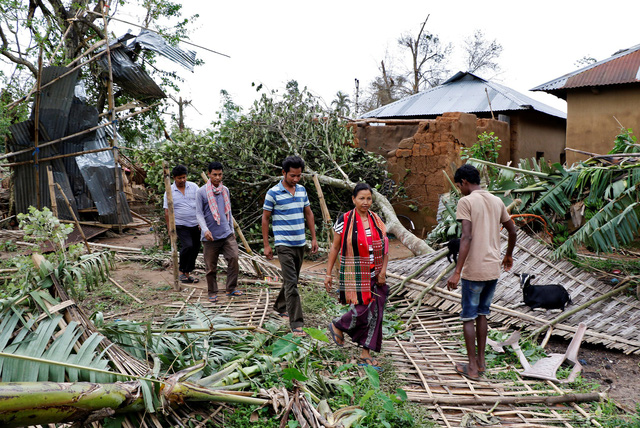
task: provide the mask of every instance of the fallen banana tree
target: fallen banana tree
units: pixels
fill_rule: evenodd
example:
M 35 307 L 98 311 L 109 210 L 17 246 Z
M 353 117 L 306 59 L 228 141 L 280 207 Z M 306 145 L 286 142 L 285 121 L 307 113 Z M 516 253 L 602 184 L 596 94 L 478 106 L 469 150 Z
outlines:
M 143 378 L 131 381 L 106 384 L 82 382 L 72 383 L 42 382 L 13 382 L 0 385 L 0 425 L 8 428 L 30 425 L 69 422 L 80 422 L 85 424 L 115 415 L 143 411 L 156 412 L 158 403 L 162 406 L 178 406 L 188 402 L 222 402 L 239 404 L 262 405 L 268 404 L 268 400 L 251 397 L 252 392 L 217 391 L 183 379 L 192 376 L 198 371 L 191 368 L 162 380 Z
M 533 230 L 546 230 L 555 237 L 554 241 L 558 246 L 554 252 L 556 258 L 573 256 L 580 245 L 585 245 L 597 252 L 608 252 L 613 248 L 619 248 L 627 245 L 640 235 L 640 202 L 637 197 L 640 192 L 640 166 L 639 147 L 628 131 L 624 130 L 616 139 L 614 148 L 606 155 L 594 155 L 588 160 L 567 168 L 559 164 L 548 165 L 544 160 L 522 159 L 517 167 L 502 165 L 479 159 L 468 159 L 470 163 L 475 164 L 479 169 L 490 168 L 499 172 L 493 175 L 483 174 L 489 181 L 485 183 L 487 190 L 501 198 L 507 206 L 517 198 L 523 202 L 514 212 L 516 222 L 532 220 L 539 222 Z M 429 236 L 430 242 L 441 242 L 455 236 L 455 215 L 448 209 L 443 212 L 443 220 Z M 452 192 L 448 208 L 455 207 L 458 196 Z

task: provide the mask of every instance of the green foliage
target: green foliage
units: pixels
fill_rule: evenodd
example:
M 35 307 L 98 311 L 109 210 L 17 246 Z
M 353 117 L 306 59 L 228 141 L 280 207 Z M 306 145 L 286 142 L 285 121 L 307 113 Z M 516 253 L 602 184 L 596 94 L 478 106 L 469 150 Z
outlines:
M 278 182 L 282 176 L 281 163 L 287 155 L 300 154 L 306 162 L 305 172 L 313 171 L 343 179 L 339 169 L 343 170 L 352 181 L 365 181 L 376 187 L 381 186 L 387 176 L 383 166 L 384 160 L 379 156 L 354 147 L 354 135 L 334 110 L 326 109 L 319 100 L 305 88 L 300 89 L 296 81 L 288 82 L 285 92 L 272 91 L 261 95 L 244 115 L 227 100 L 225 109 L 212 129 L 199 133 L 188 131 L 172 135 L 172 141 L 168 141 L 156 150 L 138 150 L 135 157 L 147 170 L 147 182 L 156 193 L 158 202 L 164 191 L 162 160 L 167 161 L 170 165 L 183 164 L 189 169 L 188 179 L 203 185 L 200 175 L 211 161 L 221 161 L 224 166 L 224 182 L 231 192 L 231 200 L 234 216 L 244 231 L 259 235 L 259 221 L 262 214 L 262 206 L 267 190 Z M 351 209 L 350 191 L 324 188 L 325 198 L 332 215 Z M 318 225 L 322 219 L 314 186 L 307 180 L 306 185 Z
M 535 222 L 528 223 L 534 232 L 544 225 L 554 234 L 554 243 L 558 246 L 554 253 L 554 257 L 571 257 L 575 255 L 578 247 L 584 245 L 597 252 L 607 252 L 614 248 L 630 245 L 638 236 L 640 228 L 640 203 L 637 197 L 640 186 L 640 164 L 632 158 L 618 162 L 610 160 L 605 163 L 592 159 L 566 169 L 560 164 L 549 164 L 542 159 L 522 159 L 517 168 L 493 163 L 486 158 L 496 158 L 498 151 L 484 151 L 480 143 L 466 151 L 467 161 L 478 167 L 485 178 L 487 190 L 500 197 L 507 206 L 519 199 L 519 204 L 512 214 L 537 215 Z M 443 215 L 443 221 L 429 234 L 430 241 L 441 242 L 453 237 L 457 231 L 455 216 L 451 213 L 456 196 L 451 196 L 452 201 Z M 610 153 L 640 153 L 640 148 L 630 129 L 622 129 Z M 579 219 L 584 206 L 584 223 L 570 236 L 568 223 L 574 209 Z M 492 172 L 491 168 L 500 169 L 498 175 Z
M 225 417 L 225 426 L 237 428 L 253 428 L 257 427 L 270 428 L 278 428 L 280 425 L 280 420 L 272 415 L 270 413 L 270 407 L 263 407 L 259 408 L 255 406 L 236 406 L 232 413 L 229 416 Z M 258 421 L 252 421 L 251 417 L 254 412 L 258 417 Z
M 19 213 L 17 217 L 19 221 L 19 226 L 24 232 L 26 240 L 36 242 L 41 246 L 41 250 L 44 249 L 44 244 L 48 242 L 52 245 L 59 256 L 65 257 L 65 242 L 66 238 L 74 229 L 73 225 L 60 223 L 59 219 L 53 215 L 49 208 L 45 207 L 41 211 L 30 205 L 28 213 Z
M 210 310 L 200 306 L 189 306 L 183 315 L 168 319 L 159 327 L 152 331 L 150 323 L 146 322 L 118 321 L 104 324 L 100 313 L 93 314 L 93 321 L 103 334 L 135 357 L 144 360 L 155 358 L 158 364 L 156 370 L 164 372 L 176 372 L 192 366 L 203 360 L 208 361 L 203 373 L 208 376 L 218 367 L 238 356 L 239 352 L 233 347 L 243 340 L 240 333 L 231 331 L 214 331 L 237 325 L 233 320 L 217 315 Z
M 501 140 L 492 132 L 486 132 L 486 131 L 478 135 L 478 141 L 470 147 L 464 147 L 461 152 L 461 159 L 466 160 L 471 158 L 484 160 L 495 163 L 498 159 L 501 146 Z M 492 176 L 496 176 L 498 171 L 495 167 L 490 167 L 489 170 Z
M 636 412 L 632 414 L 624 413 L 620 410 L 614 401 L 608 400 L 601 402 L 597 402 L 591 403 L 591 407 L 590 412 L 603 428 L 640 428 L 640 404 L 636 404 Z
M 633 130 L 622 127 L 621 128 L 620 133 L 616 137 L 614 141 L 614 145 L 613 149 L 608 154 L 629 153 L 638 152 L 637 143 L 637 137 L 633 135 Z

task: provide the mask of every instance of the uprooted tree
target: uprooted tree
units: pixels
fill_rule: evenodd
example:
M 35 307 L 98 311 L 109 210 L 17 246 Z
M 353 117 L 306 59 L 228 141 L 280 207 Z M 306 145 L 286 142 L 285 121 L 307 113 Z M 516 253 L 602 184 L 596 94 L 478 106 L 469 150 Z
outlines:
M 281 178 L 281 161 L 288 155 L 299 154 L 306 162 L 305 173 L 316 175 L 319 181 L 331 189 L 326 196 L 330 212 L 334 215 L 352 208 L 349 190 L 359 181 L 368 182 L 374 189 L 374 199 L 385 219 L 388 229 L 416 254 L 424 254 L 432 251 L 428 245 L 404 228 L 396 216 L 388 198 L 393 196 L 384 166 L 384 159 L 354 146 L 354 134 L 340 118 L 337 112 L 322 106 L 319 100 L 306 89 L 300 89 L 296 81 L 290 81 L 282 95 L 274 91 L 262 94 L 245 115 L 220 114 L 222 120 L 214 124 L 214 128 L 199 134 L 188 132 L 175 136 L 156 151 L 143 150 L 138 152 L 138 158 L 148 169 L 148 180 L 161 193 L 162 173 L 161 160 L 166 160 L 173 165 L 181 163 L 188 167 L 193 181 L 198 182 L 200 174 L 210 161 L 221 161 L 225 167 L 225 183 L 231 190 L 234 213 L 241 226 L 250 232 L 258 230 L 265 192 Z M 311 199 L 316 197 L 312 187 L 307 185 Z M 312 203 L 312 208 L 318 209 L 318 204 Z

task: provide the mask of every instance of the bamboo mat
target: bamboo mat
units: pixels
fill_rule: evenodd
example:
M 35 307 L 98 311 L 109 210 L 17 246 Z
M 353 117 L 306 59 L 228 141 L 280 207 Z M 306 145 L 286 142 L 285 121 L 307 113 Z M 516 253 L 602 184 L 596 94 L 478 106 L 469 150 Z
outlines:
M 514 265 L 511 272 L 502 272 L 495 293 L 490 321 L 527 330 L 535 330 L 557 317 L 559 313 L 534 311 L 526 306 L 515 307 L 522 302 L 522 292 L 518 278 L 512 273 L 528 273 L 537 275 L 532 284 L 561 284 L 567 289 L 574 303 L 564 310 L 570 310 L 613 290 L 611 286 L 600 281 L 589 273 L 578 268 L 566 260 L 552 261 L 550 249 L 519 230 L 517 243 L 514 252 Z M 621 294 L 592 305 L 562 321 L 553 328 L 552 333 L 567 339 L 571 339 L 579 323 L 584 322 L 588 327 L 584 338 L 586 342 L 604 345 L 609 348 L 620 350 L 627 354 L 640 353 L 640 303 L 636 297 Z M 453 294 L 446 291 L 446 281 L 449 275 L 445 275 L 423 299 L 424 305 L 438 308 L 452 314 L 459 314 L 461 309 L 459 292 L 460 288 Z M 439 253 L 433 253 L 428 255 L 389 262 L 388 271 L 404 277 L 411 274 Z M 449 264 L 445 256 L 414 278 L 430 284 Z M 408 282 L 405 285 L 407 299 L 415 299 L 424 288 L 420 285 Z M 507 242 L 506 235 L 502 235 L 502 254 L 506 249 Z M 391 286 L 401 283 L 399 279 L 389 278 L 388 281 Z
M 575 393 L 565 387 L 559 387 L 550 382 L 525 380 L 518 376 L 516 380 L 499 379 L 501 369 L 490 369 L 481 381 L 477 382 L 466 379 L 455 371 L 455 362 L 467 362 L 467 358 L 458 351 L 464 347 L 461 324 L 458 317 L 433 308 L 422 308 L 415 318 L 413 336 L 410 340 L 391 339 L 383 341 L 383 352 L 391 356 L 395 369 L 409 400 L 424 404 L 431 413 L 431 418 L 440 426 L 454 427 L 465 426 L 463 422 L 475 414 L 487 414 L 491 409 L 491 414 L 499 419 L 494 426 L 525 427 L 563 426 L 568 428 L 588 425 L 591 418 L 584 406 L 573 403 L 559 404 L 552 407 L 542 404 L 484 404 L 455 404 L 455 401 L 474 400 L 498 401 L 502 398 L 513 397 L 528 397 L 555 396 Z M 400 304 L 401 309 L 409 304 L 406 300 Z

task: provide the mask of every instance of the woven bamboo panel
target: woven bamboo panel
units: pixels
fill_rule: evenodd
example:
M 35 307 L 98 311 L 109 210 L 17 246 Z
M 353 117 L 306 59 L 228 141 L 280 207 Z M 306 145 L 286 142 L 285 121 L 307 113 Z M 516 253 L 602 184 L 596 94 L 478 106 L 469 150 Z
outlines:
M 502 272 L 495 295 L 490 320 L 509 326 L 531 330 L 535 330 L 557 317 L 559 313 L 534 311 L 526 306 L 516 306 L 522 302 L 522 292 L 518 278 L 512 273 L 528 273 L 537 275 L 531 284 L 562 284 L 568 291 L 574 303 L 564 310 L 570 310 L 594 299 L 612 290 L 611 286 L 600 281 L 587 272 L 576 267 L 566 260 L 552 261 L 550 249 L 520 231 L 514 253 L 514 265 L 511 272 Z M 621 350 L 625 353 L 640 353 L 640 302 L 634 297 L 618 295 L 594 304 L 571 316 L 554 327 L 553 334 L 569 339 L 573 336 L 579 323 L 584 322 L 588 327 L 584 340 L 591 343 L 602 344 L 610 348 Z M 449 313 L 458 314 L 461 308 L 459 289 L 453 294 L 446 291 L 447 274 L 437 284 L 435 288 L 425 295 L 423 302 L 426 306 L 436 307 Z M 407 277 L 441 252 L 423 256 L 389 262 L 388 271 Z M 414 278 L 430 284 L 449 264 L 445 256 L 427 268 Z M 423 289 L 422 285 L 406 282 L 405 287 L 407 299 L 415 299 Z M 390 277 L 388 283 L 393 287 L 402 281 Z M 507 245 L 506 236 L 502 235 L 502 247 L 503 255 Z
M 244 292 L 243 296 L 229 297 L 224 293 L 224 287 L 221 291 L 218 295 L 219 301 L 215 303 L 209 303 L 205 280 L 196 285 L 182 285 L 191 290 L 183 302 L 173 302 L 164 306 L 169 308 L 169 313 L 174 316 L 181 312 L 187 305 L 199 304 L 208 308 L 214 308 L 217 314 L 233 318 L 241 325 L 248 325 L 262 327 L 267 319 L 279 322 L 283 321 L 273 312 L 273 305 L 280 289 L 280 284 L 272 284 L 261 286 L 244 287 L 240 284 L 238 288 Z
M 264 257 L 256 254 L 250 255 L 241 249 L 239 249 L 239 262 L 240 272 L 255 277 L 259 277 L 261 278 L 265 276 L 276 277 L 281 277 L 281 272 L 279 268 L 271 263 Z M 227 263 L 221 255 L 218 260 L 218 268 L 226 271 Z M 202 268 L 205 266 L 203 256 L 201 253 L 196 260 L 197 267 Z M 255 270 L 254 262 L 257 263 L 261 271 L 260 274 Z
M 464 345 L 459 317 L 440 310 L 429 308 L 421 308 L 414 321 L 414 336 L 409 340 L 392 339 L 383 341 L 383 349 L 386 354 L 390 354 L 398 376 L 405 384 L 404 388 L 411 401 L 422 403 L 431 410 L 431 418 L 441 426 L 460 427 L 465 414 L 487 412 L 493 408 L 493 404 L 473 404 L 469 405 L 443 404 L 434 404 L 434 400 L 444 401 L 448 400 L 483 399 L 490 401 L 508 397 L 523 397 L 554 396 L 574 393 L 571 390 L 541 381 L 532 381 L 519 378 L 515 381 L 496 378 L 492 375 L 503 369 L 490 369 L 480 382 L 471 381 L 458 374 L 455 370 L 455 362 L 466 362 L 466 357 L 459 352 Z M 539 426 L 543 427 L 552 426 L 575 427 L 588 425 L 589 414 L 583 408 L 573 403 L 550 407 L 542 404 L 514 405 L 497 405 L 490 414 L 499 417 L 499 424 L 494 426 L 525 427 Z M 406 307 L 408 302 L 404 301 L 399 308 Z

